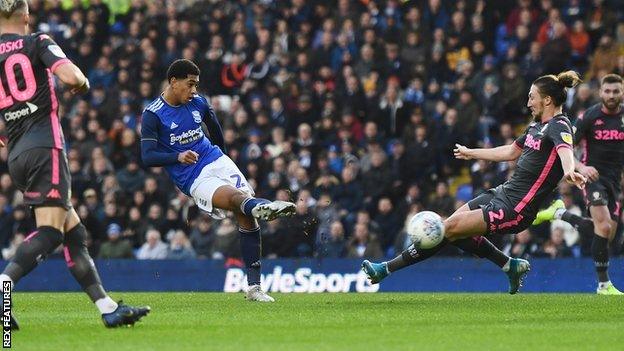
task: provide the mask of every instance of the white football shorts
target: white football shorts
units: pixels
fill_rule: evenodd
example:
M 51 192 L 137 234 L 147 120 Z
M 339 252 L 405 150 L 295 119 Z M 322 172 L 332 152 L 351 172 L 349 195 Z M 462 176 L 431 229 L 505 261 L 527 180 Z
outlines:
M 213 162 L 205 166 L 190 188 L 190 194 L 200 209 L 210 214 L 213 219 L 221 219 L 225 218 L 225 212 L 217 208 L 213 208 L 212 199 L 217 189 L 222 186 L 229 185 L 234 187 L 254 197 L 255 193 L 242 173 L 237 166 L 227 155 L 224 155 Z

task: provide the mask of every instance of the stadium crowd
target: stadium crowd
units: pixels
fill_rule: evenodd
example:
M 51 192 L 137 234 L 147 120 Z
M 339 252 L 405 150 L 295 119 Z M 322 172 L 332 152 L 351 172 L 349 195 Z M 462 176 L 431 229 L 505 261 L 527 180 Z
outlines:
M 491 0 L 350 1 L 258 0 L 221 1 L 103 0 L 31 0 L 32 29 L 48 32 L 90 79 L 92 91 L 82 98 L 61 90 L 61 112 L 72 179 L 73 203 L 90 233 L 90 249 L 93 257 L 150 259 L 239 258 L 238 230 L 230 218 L 217 222 L 198 212 L 189 198 L 177 191 L 161 168 L 144 168 L 139 157 L 140 118 L 143 108 L 161 92 L 168 64 L 181 57 L 195 61 L 201 69 L 200 90 L 210 99 L 222 123 L 228 155 L 238 164 L 260 197 L 296 201 L 297 215 L 269 222 L 262 227 L 263 254 L 268 257 L 380 257 L 393 255 L 408 246 L 403 224 L 410 215 L 425 208 L 447 216 L 472 197 L 508 178 L 515 165 L 455 160 L 452 153 L 453 144 L 488 147 L 510 143 L 522 131 L 530 115 L 525 106 L 529 84 L 540 75 L 572 68 L 582 73 L 585 83 L 570 91 L 566 109 L 572 120 L 597 101 L 598 79 L 607 73 L 624 74 L 624 6 L 618 1 L 586 0 L 495 1 Z M 557 221 L 514 236 L 490 238 L 512 256 L 566 257 L 587 254 L 589 245 L 570 225 Z M 0 241 L 3 258 L 9 259 L 26 234 L 34 228 L 32 217 L 11 181 L 6 166 L 7 150 L 0 150 Z M 568 208 L 581 213 L 584 206 L 579 192 L 563 184 L 559 191 Z M 0 134 L 6 135 L 4 122 L 0 122 Z

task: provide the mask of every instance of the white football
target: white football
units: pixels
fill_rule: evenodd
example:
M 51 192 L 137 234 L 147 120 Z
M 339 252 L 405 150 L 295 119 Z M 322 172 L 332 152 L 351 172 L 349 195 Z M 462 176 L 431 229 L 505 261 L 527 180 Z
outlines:
M 428 249 L 436 246 L 444 239 L 444 225 L 440 216 L 434 212 L 428 211 L 423 211 L 414 215 L 410 220 L 407 226 L 407 233 L 415 247 L 419 248 Z

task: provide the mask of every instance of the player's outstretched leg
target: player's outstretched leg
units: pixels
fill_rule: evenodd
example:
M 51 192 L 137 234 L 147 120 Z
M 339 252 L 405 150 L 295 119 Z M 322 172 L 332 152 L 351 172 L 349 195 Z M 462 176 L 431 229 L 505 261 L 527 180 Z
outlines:
M 422 261 L 434 255 L 447 245 L 449 240 L 443 238 L 443 241 L 438 245 L 432 248 L 426 249 L 418 248 L 412 245 L 395 258 L 389 261 L 378 263 L 374 263 L 367 260 L 363 261 L 362 265 L 362 269 L 373 285 L 380 282 L 393 272 L 404 268 Z
M 500 267 L 506 274 L 509 280 L 509 294 L 515 294 L 522 285 L 523 280 L 530 268 L 529 262 L 523 259 L 511 258 L 503 253 L 484 237 L 478 235 L 472 237 L 454 240 L 454 241 L 444 238 L 441 243 L 434 247 L 427 249 L 418 248 L 412 245 L 398 256 L 388 262 L 375 263 L 365 260 L 362 264 L 362 268 L 370 280 L 373 284 L 378 283 L 393 272 L 424 260 L 434 255 L 449 243 L 480 258 L 486 258 Z M 458 217 L 468 214 L 469 210 L 467 207 L 463 207 L 456 212 L 457 216 L 449 220 L 445 221 L 445 229 L 451 227 L 451 235 L 456 236 L 453 231 L 457 231 Z M 481 225 L 478 220 L 482 218 L 479 210 L 475 210 L 470 219 L 473 223 L 475 228 L 469 228 L 468 232 L 478 232 Z M 462 223 L 472 223 L 469 220 Z
M 66 224 L 66 232 L 63 243 L 63 250 L 65 259 L 70 272 L 101 313 L 103 322 L 106 327 L 115 327 L 123 325 L 132 325 L 150 312 L 150 307 L 135 307 L 119 304 L 110 298 L 103 288 L 100 278 L 93 261 L 88 252 L 87 245 L 87 233 L 86 229 L 73 209 L 69 212 Z
M 249 197 L 241 203 L 241 211 L 247 215 L 250 215 L 257 219 L 267 221 L 271 221 L 279 217 L 292 216 L 295 212 L 296 208 L 294 203 L 290 202 L 275 200 L 277 201 L 270 201 L 265 199 Z
M 461 239 L 451 243 L 453 245 L 480 258 L 486 258 L 496 264 L 504 271 L 508 278 L 509 282 L 509 294 L 516 294 L 522 285 L 523 280 L 530 269 L 530 263 L 524 259 L 512 258 L 507 256 L 499 250 L 488 240 L 484 237 L 480 236 L 466 239 Z M 450 242 L 445 238 L 442 243 L 435 247 L 430 249 L 422 249 L 416 248 L 412 245 L 400 255 L 390 261 L 378 263 L 374 263 L 366 260 L 362 263 L 362 268 L 372 283 L 375 284 L 379 282 L 395 271 L 425 260 L 434 255 Z

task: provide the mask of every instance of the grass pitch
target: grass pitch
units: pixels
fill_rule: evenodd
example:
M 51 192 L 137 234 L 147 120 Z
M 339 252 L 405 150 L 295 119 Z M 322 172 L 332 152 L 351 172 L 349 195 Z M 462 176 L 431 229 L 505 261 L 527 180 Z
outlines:
M 14 312 L 23 329 L 13 333 L 13 349 L 20 350 L 255 350 L 523 350 L 591 350 L 621 348 L 624 341 L 624 298 L 577 294 L 522 294 L 514 296 L 503 294 L 471 294 L 409 293 L 344 294 L 273 294 L 277 301 L 274 305 L 245 302 L 242 294 L 208 293 L 112 293 L 112 298 L 123 298 L 128 304 L 148 304 L 153 312 L 134 327 L 109 330 L 103 327 L 98 312 L 83 293 L 17 293 L 13 295 Z

